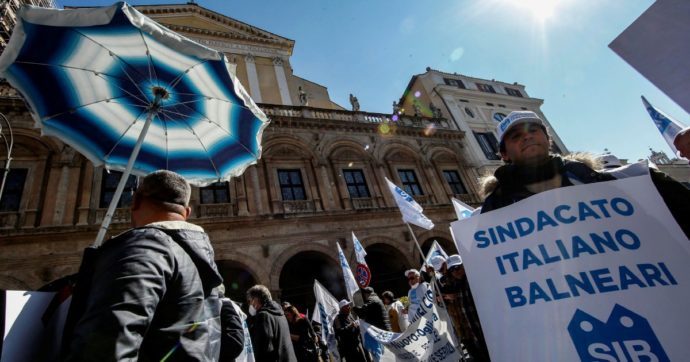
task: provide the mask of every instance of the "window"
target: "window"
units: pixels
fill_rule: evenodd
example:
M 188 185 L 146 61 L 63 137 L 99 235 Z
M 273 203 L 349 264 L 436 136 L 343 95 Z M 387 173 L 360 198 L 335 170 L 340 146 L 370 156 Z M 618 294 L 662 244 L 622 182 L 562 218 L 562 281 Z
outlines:
M 516 89 L 509 88 L 505 87 L 507 94 L 512 96 L 519 97 L 523 97 L 523 96 L 520 91 Z
M 302 178 L 301 175 L 301 171 L 297 169 L 278 169 L 278 175 L 282 198 L 284 201 L 297 200 L 306 200 L 306 196 Z
M 489 93 L 496 93 L 496 92 L 492 85 L 481 83 L 476 83 L 478 90 Z
M 230 199 L 228 189 L 230 184 L 226 181 L 224 182 L 217 182 L 205 187 L 200 188 L 201 204 L 210 204 L 229 203 Z
M 494 104 L 492 103 L 487 102 L 486 105 L 489 106 L 494 106 Z
M 397 170 L 403 186 L 403 190 L 412 196 L 423 195 L 422 190 L 416 178 L 415 172 L 412 170 L 401 170 L 403 169 Z
M 459 101 L 465 103 L 469 103 L 469 101 L 465 99 L 459 99 Z
M 494 113 L 493 118 L 496 122 L 501 122 L 506 116 L 506 114 L 498 112 L 496 113 Z
M 467 89 L 461 80 L 452 79 L 448 78 L 444 78 L 444 81 L 446 85 L 455 86 L 462 89 Z
M 2 195 L 2 199 L 0 199 L 0 212 L 15 212 L 19 210 L 22 195 L 28 171 L 28 169 L 22 169 L 19 168 L 15 169 L 10 169 L 6 176 L 7 177 Z
M 467 191 L 462 182 L 457 171 L 453 170 L 444 170 L 443 175 L 445 179 L 449 185 L 454 195 L 455 194 L 466 194 Z
M 108 208 L 113 197 L 118 184 L 123 173 L 119 171 L 111 171 L 103 170 L 103 175 L 101 185 L 101 190 L 99 206 L 101 208 Z M 117 208 L 131 206 L 133 195 L 136 190 L 138 185 L 138 181 L 136 176 L 130 175 L 126 183 L 119 201 L 118 200 Z
M 465 107 L 464 110 L 466 114 L 472 118 L 476 117 L 475 116 L 473 112 L 467 107 Z
M 479 144 L 487 159 L 492 160 L 500 160 L 500 157 L 498 155 L 499 150 L 498 143 L 493 133 L 489 132 L 482 133 L 480 132 L 474 132 L 475 137 Z
M 362 170 L 343 170 L 343 175 L 351 198 L 369 198 L 370 194 L 365 180 L 364 175 Z

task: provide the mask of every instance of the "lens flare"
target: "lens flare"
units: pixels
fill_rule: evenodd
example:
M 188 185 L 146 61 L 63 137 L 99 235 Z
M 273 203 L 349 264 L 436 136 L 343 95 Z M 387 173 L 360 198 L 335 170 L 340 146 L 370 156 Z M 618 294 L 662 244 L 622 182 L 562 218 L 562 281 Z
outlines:
M 421 92 L 419 91 L 415 91 L 414 95 L 417 99 L 418 98 L 421 96 Z
M 424 133 L 424 135 L 428 137 L 429 136 L 433 135 L 436 131 L 436 125 L 432 123 L 430 123 L 425 129 L 423 133 Z

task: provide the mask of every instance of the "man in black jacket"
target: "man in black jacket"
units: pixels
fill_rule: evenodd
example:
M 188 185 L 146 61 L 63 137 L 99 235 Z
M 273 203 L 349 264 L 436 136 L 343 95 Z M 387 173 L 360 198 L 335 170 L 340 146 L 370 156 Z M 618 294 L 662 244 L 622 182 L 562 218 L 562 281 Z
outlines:
M 483 180 L 484 195 L 489 194 L 482 207 L 482 213 L 504 207 L 541 192 L 561 187 L 605 181 L 616 179 L 611 175 L 594 171 L 596 167 L 592 158 L 584 154 L 569 159 L 549 154 L 550 139 L 543 121 L 533 112 L 529 111 L 511 112 L 497 127 L 500 142 L 499 146 L 502 158 L 506 164 L 495 171 L 494 176 Z M 689 239 L 690 236 L 690 190 L 678 182 L 664 174 L 655 170 L 650 170 L 651 179 L 674 218 Z
M 387 331 L 391 331 L 390 323 L 387 311 L 386 311 L 385 306 L 372 287 L 367 287 L 362 289 L 361 289 L 364 302 L 363 306 L 357 306 L 353 307 L 354 312 L 362 319 L 368 323 L 380 329 Z
M 280 305 L 273 301 L 269 290 L 264 285 L 256 285 L 247 290 L 247 301 L 249 305 L 249 313 L 252 317 L 249 323 L 249 331 L 256 361 L 275 362 L 273 361 L 290 362 L 297 361 L 290 336 L 289 326 L 286 318 Z
M 63 338 L 63 359 L 70 361 L 115 361 L 128 360 L 151 361 L 213 361 L 218 359 L 220 347 L 220 316 L 221 304 L 217 289 L 222 281 L 214 261 L 214 253 L 207 235 L 201 227 L 185 222 L 191 211 L 188 205 L 191 191 L 190 185 L 180 176 L 170 171 L 156 171 L 143 179 L 134 196 L 131 211 L 133 228 L 107 241 L 98 249 L 87 249 L 79 272 Z

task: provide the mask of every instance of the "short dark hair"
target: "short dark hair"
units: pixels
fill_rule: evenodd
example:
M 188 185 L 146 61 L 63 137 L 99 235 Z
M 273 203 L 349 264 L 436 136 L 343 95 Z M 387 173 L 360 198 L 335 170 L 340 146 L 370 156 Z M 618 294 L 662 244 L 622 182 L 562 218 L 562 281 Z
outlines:
M 144 177 L 136 191 L 135 198 L 143 198 L 160 204 L 173 211 L 178 211 L 178 206 L 187 207 L 191 196 L 191 185 L 181 176 L 174 172 L 166 170 L 158 170 Z
M 249 289 L 246 293 L 247 299 L 250 300 L 256 298 L 260 300 L 262 304 L 264 304 L 272 300 L 271 294 L 267 287 L 263 285 L 255 285 Z
M 383 298 L 388 298 L 392 301 L 396 300 L 395 299 L 394 295 L 392 291 L 384 291 L 381 296 L 383 300 Z

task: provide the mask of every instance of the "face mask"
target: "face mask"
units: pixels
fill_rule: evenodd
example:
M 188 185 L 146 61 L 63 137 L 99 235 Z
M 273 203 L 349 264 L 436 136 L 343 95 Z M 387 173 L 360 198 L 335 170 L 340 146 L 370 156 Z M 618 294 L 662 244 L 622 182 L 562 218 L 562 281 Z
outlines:
M 251 316 L 255 316 L 257 312 L 254 306 L 252 305 L 250 305 L 249 308 L 249 313 Z
M 419 283 L 416 283 L 411 286 L 412 289 L 416 289 L 419 285 Z

